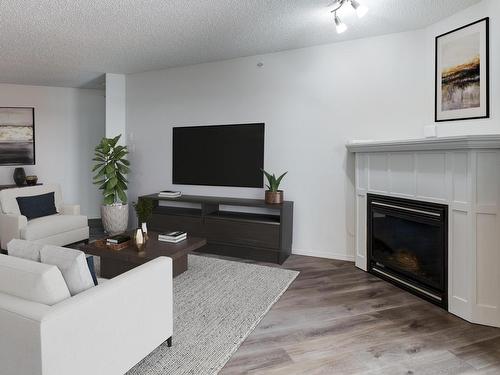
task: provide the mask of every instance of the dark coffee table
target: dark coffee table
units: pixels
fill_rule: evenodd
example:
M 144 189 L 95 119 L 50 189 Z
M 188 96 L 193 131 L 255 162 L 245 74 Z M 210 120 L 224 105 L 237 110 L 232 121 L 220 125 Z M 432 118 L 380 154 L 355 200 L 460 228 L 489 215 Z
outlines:
M 149 231 L 146 243 L 139 248 L 133 239 L 130 246 L 121 250 L 114 250 L 104 247 L 98 246 L 95 242 L 81 246 L 81 250 L 88 254 L 100 257 L 101 271 L 101 277 L 106 278 L 112 278 L 151 260 L 161 256 L 166 256 L 172 258 L 173 262 L 173 275 L 174 277 L 186 271 L 188 266 L 187 254 L 204 246 L 208 242 L 203 238 L 189 237 L 180 243 L 174 244 L 158 241 L 158 233 Z

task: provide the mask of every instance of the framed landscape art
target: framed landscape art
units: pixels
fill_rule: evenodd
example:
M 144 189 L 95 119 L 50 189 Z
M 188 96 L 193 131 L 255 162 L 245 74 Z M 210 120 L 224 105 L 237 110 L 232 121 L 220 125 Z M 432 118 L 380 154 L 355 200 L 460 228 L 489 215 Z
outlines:
M 485 118 L 489 118 L 489 18 L 485 18 L 436 37 L 435 48 L 435 122 Z
M 34 108 L 30 107 L 0 107 L 0 165 L 31 165 L 35 164 L 35 147 Z

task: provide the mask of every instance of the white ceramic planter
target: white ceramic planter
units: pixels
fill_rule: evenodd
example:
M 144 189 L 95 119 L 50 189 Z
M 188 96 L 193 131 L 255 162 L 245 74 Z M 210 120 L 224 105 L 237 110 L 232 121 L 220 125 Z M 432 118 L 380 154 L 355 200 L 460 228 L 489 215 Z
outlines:
M 101 217 L 103 226 L 105 231 L 109 234 L 114 234 L 121 233 L 127 230 L 128 228 L 129 208 L 128 204 L 119 204 L 117 205 L 105 205 L 101 206 Z

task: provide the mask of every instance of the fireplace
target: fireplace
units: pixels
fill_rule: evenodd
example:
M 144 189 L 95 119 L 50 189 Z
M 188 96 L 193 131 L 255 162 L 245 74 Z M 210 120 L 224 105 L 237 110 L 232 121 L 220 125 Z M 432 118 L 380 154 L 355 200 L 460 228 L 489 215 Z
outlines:
M 447 309 L 447 269 L 448 207 L 444 205 L 372 194 L 367 194 L 367 228 L 368 270 L 372 273 L 440 306 Z

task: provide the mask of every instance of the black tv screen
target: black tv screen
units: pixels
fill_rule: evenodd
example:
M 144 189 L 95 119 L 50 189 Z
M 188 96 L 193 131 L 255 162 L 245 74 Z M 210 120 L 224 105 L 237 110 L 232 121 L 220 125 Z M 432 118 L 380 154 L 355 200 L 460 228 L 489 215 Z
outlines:
M 264 160 L 264 123 L 247 124 L 210 126 L 173 127 L 173 170 L 172 174 L 173 184 L 225 186 L 263 188 L 263 178 L 262 171 Z

